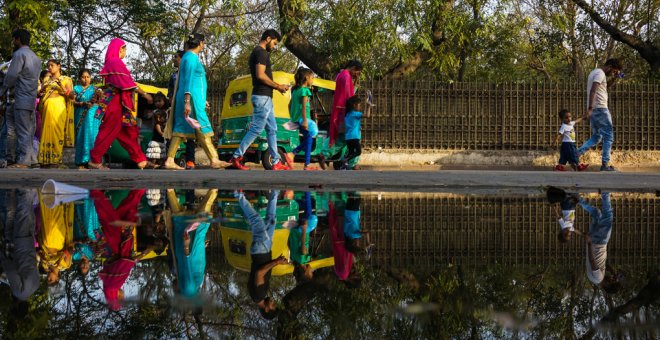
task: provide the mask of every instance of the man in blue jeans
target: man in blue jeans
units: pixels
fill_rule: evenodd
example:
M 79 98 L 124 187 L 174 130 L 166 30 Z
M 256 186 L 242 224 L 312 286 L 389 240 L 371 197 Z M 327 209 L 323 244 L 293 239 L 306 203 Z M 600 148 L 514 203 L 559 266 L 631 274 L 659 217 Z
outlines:
M 14 102 L 7 109 L 5 119 L 0 135 L 0 169 L 8 166 L 7 153 L 13 156 L 15 147 L 16 159 L 14 164 L 9 166 L 15 168 L 28 168 L 37 161 L 33 146 L 33 137 L 35 133 L 35 104 L 37 95 L 39 74 L 41 70 L 41 61 L 29 47 L 31 37 L 29 32 L 23 29 L 17 29 L 12 34 L 15 50 L 12 56 L 12 60 L 0 91 L 0 96 Z M 8 89 L 13 89 L 13 98 L 7 98 Z
M 230 161 L 231 167 L 242 170 L 249 170 L 249 168 L 242 164 L 243 156 L 246 151 L 256 138 L 266 129 L 268 146 L 272 159 L 272 170 L 291 170 L 288 166 L 282 164 L 278 153 L 277 144 L 277 127 L 272 99 L 274 89 L 283 94 L 289 89 L 289 85 L 279 84 L 273 81 L 270 57 L 270 53 L 282 38 L 277 31 L 270 29 L 262 34 L 260 42 L 254 49 L 249 58 L 249 65 L 253 87 L 251 99 L 253 107 L 253 117 L 248 131 L 243 138 L 238 148 Z
M 620 290 L 622 286 L 619 275 L 613 270 L 611 266 L 606 266 L 607 254 L 607 247 L 611 234 L 613 223 L 613 210 L 611 204 L 609 191 L 601 193 L 602 205 L 601 210 L 588 204 L 583 198 L 578 201 L 580 205 L 590 216 L 589 230 L 586 239 L 587 243 L 586 258 L 586 273 L 589 280 L 594 284 L 602 288 L 608 293 L 613 294 Z
M 601 171 L 617 171 L 614 167 L 609 164 L 611 148 L 613 143 L 614 135 L 611 115 L 608 109 L 608 88 L 614 85 L 616 78 L 608 84 L 607 79 L 608 76 L 622 76 L 622 65 L 618 59 L 608 59 L 603 67 L 593 70 L 589 75 L 587 89 L 587 110 L 583 117 L 590 119 L 592 134 L 591 138 L 584 143 L 578 150 L 578 154 L 581 155 L 591 148 L 603 141 L 602 162 Z
M 273 260 L 271 252 L 274 232 L 277 221 L 276 217 L 277 199 L 279 194 L 279 190 L 272 190 L 269 195 L 266 216 L 262 219 L 242 193 L 234 193 L 237 199 L 245 217 L 249 223 L 252 233 L 252 243 L 250 248 L 251 262 L 251 269 L 248 281 L 248 290 L 252 299 L 257 305 L 262 316 L 267 319 L 272 319 L 276 317 L 278 312 L 275 301 L 268 294 L 272 269 L 277 265 L 289 263 L 283 255 Z

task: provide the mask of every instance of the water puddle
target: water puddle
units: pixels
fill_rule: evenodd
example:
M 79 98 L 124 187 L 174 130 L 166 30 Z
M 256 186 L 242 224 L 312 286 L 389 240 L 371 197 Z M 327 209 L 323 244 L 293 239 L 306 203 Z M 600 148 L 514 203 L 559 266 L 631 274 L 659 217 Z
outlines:
M 92 190 L 86 195 L 70 199 L 54 198 L 36 189 L 0 189 L 1 266 L 0 270 L 0 332 L 2 338 L 72 338 L 80 336 L 156 338 L 244 337 L 261 338 L 525 338 L 608 337 L 656 338 L 658 331 L 660 287 L 660 197 L 650 194 L 611 192 L 573 194 L 554 189 L 536 194 L 484 195 L 449 193 L 305 192 L 278 190 L 249 191 L 156 189 Z

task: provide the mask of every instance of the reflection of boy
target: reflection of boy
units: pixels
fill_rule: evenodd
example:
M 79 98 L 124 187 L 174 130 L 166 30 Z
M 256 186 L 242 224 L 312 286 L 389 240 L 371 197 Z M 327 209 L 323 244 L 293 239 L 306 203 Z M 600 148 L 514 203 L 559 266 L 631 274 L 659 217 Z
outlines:
M 353 195 L 348 198 L 345 208 L 344 215 L 344 233 L 346 240 L 346 246 L 349 251 L 355 254 L 361 250 L 357 244 L 359 240 L 362 236 L 361 232 L 360 219 L 361 216 L 360 211 L 360 206 L 361 200 L 359 195 Z
M 575 229 L 575 211 L 577 203 L 578 203 L 579 197 L 574 195 L 569 195 L 561 201 L 559 206 L 562 211 L 556 210 L 556 212 L 558 219 L 557 221 L 560 227 L 560 231 L 558 234 L 558 240 L 563 243 L 567 242 L 571 240 L 574 233 L 581 234 L 578 230 Z
M 272 269 L 279 264 L 287 264 L 287 259 L 282 256 L 272 260 L 272 240 L 276 223 L 276 213 L 278 190 L 272 190 L 269 195 L 266 217 L 262 219 L 242 193 L 236 194 L 240 206 L 251 228 L 252 234 L 252 244 L 250 249 L 251 259 L 251 269 L 248 281 L 248 290 L 252 300 L 256 303 L 262 316 L 267 319 L 274 319 L 277 315 L 277 311 L 275 301 L 268 294 Z
M 610 200 L 610 193 L 604 191 L 601 195 L 602 201 L 602 206 L 601 210 L 588 204 L 583 199 L 579 202 L 582 208 L 589 213 L 591 218 L 588 236 L 587 237 L 587 247 L 586 270 L 587 276 L 591 282 L 601 287 L 609 293 L 614 293 L 620 289 L 621 285 L 616 274 L 610 267 L 606 270 L 607 246 L 611 234 L 613 219 L 613 213 Z M 610 274 L 606 276 L 606 271 Z

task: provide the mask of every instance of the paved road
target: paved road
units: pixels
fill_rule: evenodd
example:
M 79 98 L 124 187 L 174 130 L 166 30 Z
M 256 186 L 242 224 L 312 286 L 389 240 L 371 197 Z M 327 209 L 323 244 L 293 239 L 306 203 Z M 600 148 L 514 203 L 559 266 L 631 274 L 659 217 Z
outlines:
M 310 189 L 319 190 L 344 190 L 409 192 L 413 191 L 434 192 L 539 192 L 541 188 L 550 185 L 572 190 L 585 191 L 603 190 L 641 192 L 658 192 L 660 188 L 660 173 L 567 173 L 532 171 L 477 171 L 473 170 L 409 171 L 293 171 L 276 172 L 259 170 L 246 171 L 220 170 L 169 171 L 161 170 L 110 170 L 106 171 L 38 169 L 27 170 L 9 169 L 0 169 L 0 188 L 12 188 L 24 186 L 37 187 L 50 178 L 63 182 L 89 188 L 133 188 L 137 187 L 158 188 L 227 188 L 260 189 L 272 187 L 300 190 Z

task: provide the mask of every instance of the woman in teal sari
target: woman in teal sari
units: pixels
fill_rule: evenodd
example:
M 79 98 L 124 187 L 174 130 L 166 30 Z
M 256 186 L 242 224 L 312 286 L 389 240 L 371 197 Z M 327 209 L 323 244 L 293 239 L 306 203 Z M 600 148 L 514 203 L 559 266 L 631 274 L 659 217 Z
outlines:
M 101 241 L 101 227 L 94 203 L 93 199 L 89 198 L 75 205 L 73 238 L 74 244 L 74 252 L 72 256 L 72 260 L 79 264 L 79 269 L 82 274 L 87 276 L 90 266 L 90 261 L 93 261 L 96 256 L 97 243 Z
M 189 35 L 186 45 L 188 49 L 182 57 L 175 89 L 174 101 L 171 106 L 173 114 L 169 116 L 164 135 L 165 139 L 171 139 L 166 161 L 164 165 L 165 169 L 180 170 L 184 169 L 174 163 L 174 158 L 181 142 L 184 139 L 196 139 L 197 145 L 201 146 L 209 159 L 211 167 L 217 169 L 223 168 L 224 163 L 219 160 L 217 151 L 212 141 L 214 133 L 213 128 L 206 112 L 207 108 L 207 83 L 205 70 L 199 59 L 199 54 L 204 47 L 204 35 L 196 33 Z
M 170 209 L 164 212 L 166 225 L 170 231 L 170 236 L 174 258 L 174 264 L 176 276 L 176 284 L 180 295 L 189 303 L 193 309 L 200 309 L 203 302 L 199 297 L 199 292 L 204 280 L 206 265 L 206 238 L 212 217 L 211 210 L 216 200 L 218 189 L 212 189 L 208 191 L 204 199 L 196 210 L 188 210 L 180 204 L 174 190 L 168 189 L 167 197 Z
M 86 168 L 87 164 L 90 160 L 90 151 L 93 147 L 98 133 L 101 120 L 96 117 L 96 112 L 98 107 L 96 104 L 96 88 L 91 83 L 91 72 L 84 68 L 79 74 L 79 80 L 81 84 L 74 87 L 74 91 L 76 96 L 74 105 L 75 107 L 74 115 L 75 147 L 75 164 L 82 168 Z

